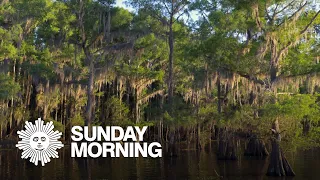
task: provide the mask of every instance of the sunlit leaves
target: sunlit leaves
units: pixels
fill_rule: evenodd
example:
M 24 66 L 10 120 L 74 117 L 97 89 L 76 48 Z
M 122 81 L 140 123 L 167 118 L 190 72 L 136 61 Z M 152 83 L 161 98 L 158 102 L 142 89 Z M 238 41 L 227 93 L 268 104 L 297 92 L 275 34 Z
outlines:
M 106 119 L 104 119 L 105 126 L 106 125 L 124 125 L 128 124 L 129 116 L 129 109 L 124 102 L 123 104 L 120 99 L 116 97 L 112 97 L 107 101 L 106 102 Z
M 14 80 L 9 76 L 4 74 L 0 74 L 0 98 L 1 100 L 5 100 L 13 98 L 18 98 L 17 94 L 20 90 L 20 87 L 18 83 L 14 82 Z
M 130 26 L 131 22 L 133 19 L 133 14 L 131 13 L 127 10 L 122 8 L 116 8 L 118 7 L 114 8 L 113 8 L 111 12 L 111 22 L 112 26 L 111 27 L 113 31 L 115 31 L 119 29 L 126 29 Z

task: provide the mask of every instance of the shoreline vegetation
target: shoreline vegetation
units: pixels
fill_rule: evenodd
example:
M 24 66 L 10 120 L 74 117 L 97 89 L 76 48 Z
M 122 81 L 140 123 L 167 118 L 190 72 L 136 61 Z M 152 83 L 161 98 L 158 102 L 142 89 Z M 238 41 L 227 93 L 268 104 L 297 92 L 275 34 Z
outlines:
M 114 0 L 82 0 L 78 1 L 46 0 L 13 1 L 3 0 L 0 3 L 0 141 L 4 144 L 18 139 L 16 131 L 22 129 L 25 121 L 32 121 L 40 117 L 46 121 L 53 121 L 55 128 L 63 133 L 63 141 L 69 144 L 72 126 L 120 126 L 124 128 L 128 126 L 149 127 L 145 134 L 146 141 L 156 141 L 167 146 L 163 154 L 173 157 L 178 156 L 176 144 L 182 142 L 200 151 L 211 145 L 212 139 L 216 141 L 217 157 L 222 160 L 237 160 L 238 138 L 244 138 L 247 144 L 245 156 L 267 156 L 271 158 L 268 175 L 277 176 L 295 175 L 286 159 L 283 147 L 291 151 L 316 147 L 320 146 L 320 64 L 319 37 L 320 11 L 318 5 L 310 1 L 292 1 L 284 0 L 274 1 L 256 0 L 252 1 L 240 0 L 206 1 L 190 0 L 160 1 L 128 0 L 127 4 L 134 9 L 133 13 L 122 7 L 116 7 Z

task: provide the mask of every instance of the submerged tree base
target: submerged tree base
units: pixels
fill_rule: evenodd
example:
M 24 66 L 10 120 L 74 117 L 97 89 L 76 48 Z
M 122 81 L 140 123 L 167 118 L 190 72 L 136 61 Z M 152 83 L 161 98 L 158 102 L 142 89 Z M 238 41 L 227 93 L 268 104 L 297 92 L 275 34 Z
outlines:
M 218 130 L 220 131 L 219 136 L 218 153 L 217 151 L 218 159 L 221 160 L 237 160 L 236 149 L 233 133 L 228 131 L 226 128 Z
M 268 166 L 267 176 L 295 176 L 295 174 L 293 170 L 285 157 L 281 149 L 278 141 L 274 139 L 273 141 L 272 139 L 272 149 L 269 167 Z
M 255 136 L 254 137 L 250 139 L 248 143 L 245 151 L 244 156 L 251 156 L 264 157 L 269 155 L 269 153 L 267 149 L 263 140 L 259 139 Z
M 168 145 L 167 154 L 169 157 L 176 157 L 178 156 L 177 151 L 176 144 L 175 140 L 176 140 L 175 134 L 174 132 L 170 132 L 169 135 L 169 141 Z
M 268 166 L 267 176 L 295 176 L 295 174 L 293 171 L 293 170 L 288 162 L 285 157 L 280 147 L 281 136 L 278 119 L 276 119 L 272 125 L 272 129 L 271 130 L 273 134 L 274 137 L 271 140 L 272 146 L 272 150 L 271 154 L 269 168 Z

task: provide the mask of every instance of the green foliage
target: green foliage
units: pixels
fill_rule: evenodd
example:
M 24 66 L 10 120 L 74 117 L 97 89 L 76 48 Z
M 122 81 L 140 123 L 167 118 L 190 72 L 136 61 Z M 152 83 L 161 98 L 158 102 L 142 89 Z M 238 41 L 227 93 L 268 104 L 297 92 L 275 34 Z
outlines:
M 180 97 L 175 97 L 173 106 L 171 110 L 171 115 L 168 113 L 169 109 L 169 105 L 167 105 L 164 107 L 166 110 L 164 114 L 164 123 L 172 128 L 181 126 L 184 127 L 191 127 L 197 124 L 198 121 L 195 110 L 197 110 L 190 104 L 184 103 L 184 100 Z
M 106 118 L 104 121 L 105 124 L 116 125 L 125 125 L 130 124 L 130 122 L 128 118 L 129 116 L 129 111 L 128 107 L 124 103 L 119 100 L 119 98 L 113 96 L 105 103 L 106 107 Z
M 78 113 L 76 115 L 70 118 L 71 127 L 72 126 L 84 126 L 85 124 L 85 119 L 80 115 L 82 114 Z
M 36 64 L 33 64 L 25 63 L 25 68 L 29 73 L 42 80 L 42 81 L 49 80 L 55 77 L 52 64 L 50 63 L 47 64 L 46 62 L 40 62 Z
M 112 26 L 112 31 L 116 31 L 120 29 L 126 29 L 130 26 L 131 22 L 133 19 L 133 14 L 131 13 L 127 10 L 123 8 L 120 8 L 116 7 L 111 10 L 111 17 L 112 15 L 111 22 Z
M 20 88 L 19 84 L 14 81 L 10 76 L 4 74 L 0 74 L 0 98 L 1 100 L 5 100 L 13 98 L 18 98 L 17 95 L 17 94 L 20 90 Z
M 290 96 L 286 95 L 280 96 L 276 104 L 267 104 L 263 110 L 263 114 L 273 118 L 280 116 L 285 117 L 289 117 L 296 120 L 300 121 L 301 120 L 305 117 L 313 121 L 319 121 L 320 110 L 318 102 L 319 95 L 301 94 L 297 94 L 299 95 Z
M 14 110 L 13 118 L 14 116 L 14 118 L 17 122 L 17 124 L 21 124 L 19 123 L 23 120 L 28 120 L 30 117 L 30 112 L 23 107 L 16 107 Z
M 219 119 L 219 115 L 220 116 L 217 109 L 217 105 L 212 103 L 213 104 L 210 104 L 202 105 L 199 109 L 197 116 L 202 120 L 204 121 L 208 121 L 212 122 L 211 121 Z
M 140 128 L 144 126 L 146 126 L 150 127 L 155 126 L 156 122 L 154 121 L 141 121 L 138 123 L 134 124 L 134 126 L 139 126 Z
M 60 132 L 64 132 L 65 127 L 64 126 L 61 122 L 53 120 L 53 124 L 55 128 L 55 130 L 58 130 Z
M 191 129 L 201 126 L 200 142 L 203 146 L 209 142 L 209 126 L 216 125 L 252 132 L 264 138 L 270 137 L 270 127 L 275 119 L 279 119 L 284 141 L 289 145 L 315 146 L 319 144 L 320 100 L 320 84 L 317 75 L 320 71 L 319 58 L 319 27 L 320 20 L 309 1 L 298 13 L 301 5 L 298 1 L 273 0 L 269 1 L 228 0 L 208 1 L 202 0 L 188 1 L 184 0 L 170 1 L 131 0 L 127 2 L 137 10 L 133 13 L 123 8 L 115 7 L 115 0 L 59 1 L 43 0 L 16 0 L 1 2 L 0 11 L 0 101 L 0 112 L 1 128 L 5 129 L 11 120 L 22 121 L 39 114 L 38 110 L 47 112 L 48 120 L 52 120 L 55 112 L 63 119 L 54 122 L 57 129 L 63 131 L 66 125 L 84 125 L 89 96 L 93 96 L 94 124 L 101 125 L 121 125 L 156 126 L 163 119 L 164 127 L 173 130 L 180 128 Z M 169 28 L 173 29 L 173 84 L 174 96 L 172 104 L 168 102 L 169 60 Z M 302 121 L 310 121 L 312 126 L 308 135 L 303 132 Z M 94 74 L 93 93 L 88 92 L 90 73 Z M 197 12 L 198 20 L 188 14 L 188 10 Z M 271 70 L 275 71 L 276 80 L 271 79 Z M 43 87 L 50 81 L 48 90 Z M 299 94 L 291 94 L 294 88 L 299 90 L 294 91 Z M 218 112 L 218 105 L 222 112 Z
M 37 103 L 40 108 L 44 108 L 46 106 L 48 109 L 48 113 L 52 112 L 53 110 L 53 109 L 57 108 L 60 102 L 60 96 L 61 98 L 60 91 L 58 89 L 53 92 L 47 94 L 42 92 L 42 93 L 37 94 L 36 101 L 37 99 Z
M 52 121 L 54 126 L 54 130 L 56 130 L 60 132 L 64 132 L 65 126 L 59 121 L 57 121 L 51 118 L 48 118 L 43 121 L 48 122 Z

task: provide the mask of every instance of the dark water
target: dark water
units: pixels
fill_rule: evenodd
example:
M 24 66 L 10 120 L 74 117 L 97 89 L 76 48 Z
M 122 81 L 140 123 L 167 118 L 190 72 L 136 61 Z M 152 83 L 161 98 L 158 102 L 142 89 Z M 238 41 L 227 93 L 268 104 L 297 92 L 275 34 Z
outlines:
M 293 167 L 297 175 L 293 178 L 270 178 L 265 175 L 268 164 L 268 160 L 261 160 L 246 158 L 242 156 L 238 161 L 220 161 L 216 159 L 216 155 L 214 153 L 191 151 L 181 151 L 179 157 L 175 158 L 160 158 L 154 159 L 150 158 L 114 158 L 82 159 L 70 157 L 70 149 L 65 148 L 59 152 L 60 159 L 54 159 L 44 167 L 36 166 L 25 160 L 20 159 L 21 151 L 14 149 L 0 149 L 0 180 L 13 179 L 137 179 L 141 180 L 158 179 L 204 179 L 208 180 L 213 179 L 219 179 L 218 175 L 223 177 L 222 179 L 242 179 L 246 180 L 275 179 L 291 179 L 304 180 L 320 179 L 320 149 L 304 151 L 299 151 L 293 154 L 285 154 Z

